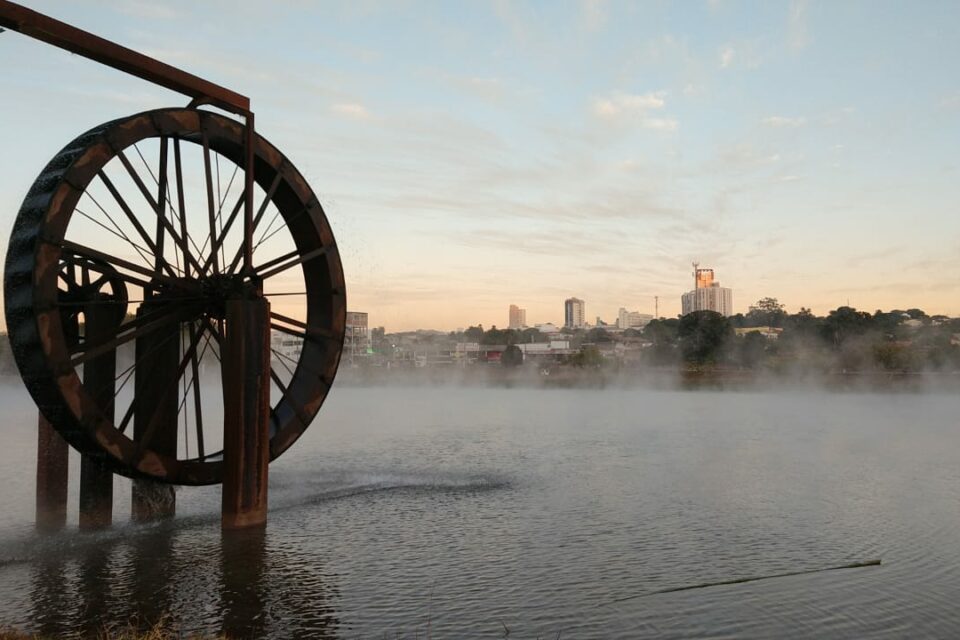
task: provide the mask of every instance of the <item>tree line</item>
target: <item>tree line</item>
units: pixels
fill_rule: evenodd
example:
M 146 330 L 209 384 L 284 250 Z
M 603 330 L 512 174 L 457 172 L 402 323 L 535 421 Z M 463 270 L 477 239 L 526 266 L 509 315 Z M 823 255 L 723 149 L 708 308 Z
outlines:
M 641 366 L 676 366 L 783 370 L 907 372 L 960 369 L 960 320 L 940 315 L 930 316 L 920 309 L 865 312 L 843 305 L 820 317 L 805 308 L 790 315 L 776 298 L 767 297 L 750 306 L 747 313 L 726 317 L 711 311 L 699 311 L 675 318 L 653 320 L 643 328 L 613 333 L 602 327 L 583 329 L 563 328 L 560 336 L 544 334 L 535 328 L 519 329 L 484 328 L 481 324 L 444 335 L 422 337 L 425 342 L 469 342 L 484 345 L 515 345 L 560 339 L 569 340 L 576 353 L 566 359 L 565 364 L 584 367 L 625 366 L 625 362 L 603 357 L 611 343 L 620 342 L 635 347 L 640 356 L 629 363 Z M 512 349 L 505 363 L 517 364 L 517 350 Z M 374 335 L 374 343 L 386 339 L 380 327 Z

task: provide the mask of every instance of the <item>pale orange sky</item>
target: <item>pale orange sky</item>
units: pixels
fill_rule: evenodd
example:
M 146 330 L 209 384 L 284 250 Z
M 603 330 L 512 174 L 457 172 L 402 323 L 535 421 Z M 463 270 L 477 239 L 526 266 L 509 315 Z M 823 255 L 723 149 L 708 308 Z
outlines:
M 588 320 L 614 321 L 619 307 L 651 314 L 658 294 L 661 316 L 676 315 L 695 259 L 733 290 L 735 311 L 743 312 L 760 297 L 775 296 L 793 312 L 806 305 L 819 314 L 848 303 L 863 310 L 920 307 L 931 313 L 960 314 L 960 280 L 951 276 L 960 251 L 960 168 L 955 155 L 960 136 L 960 43 L 950 28 L 960 17 L 957 4 L 897 6 L 880 13 L 870 3 L 816 4 L 799 1 L 745 6 L 729 3 L 535 5 L 322 5 L 241 3 L 229 14 L 202 3 L 169 3 L 160 9 L 118 1 L 87 7 L 64 2 L 36 1 L 35 7 L 250 95 L 260 131 L 289 156 L 313 185 L 331 220 L 343 256 L 350 309 L 369 312 L 371 325 L 396 330 L 506 325 L 508 304 L 526 307 L 528 323 L 562 322 L 565 297 L 584 298 Z M 10 32 L 0 36 L 5 75 L 0 121 L 6 159 L 0 179 L 0 225 L 9 230 L 24 194 L 44 164 L 69 140 L 94 124 L 149 108 L 186 104 L 181 97 Z M 252 50 L 223 43 L 253 42 Z

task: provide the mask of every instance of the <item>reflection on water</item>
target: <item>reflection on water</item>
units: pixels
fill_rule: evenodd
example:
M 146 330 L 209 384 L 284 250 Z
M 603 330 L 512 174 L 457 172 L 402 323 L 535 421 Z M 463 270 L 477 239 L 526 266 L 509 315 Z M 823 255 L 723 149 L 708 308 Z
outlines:
M 145 630 L 161 620 L 173 621 L 182 632 L 224 633 L 229 637 L 335 638 L 338 621 L 335 609 L 337 591 L 317 567 L 288 565 L 295 553 L 270 547 L 269 534 L 261 530 L 233 532 L 221 536 L 213 520 L 198 526 L 179 527 L 165 524 L 149 527 L 128 527 L 123 535 L 107 536 L 73 534 L 81 539 L 69 545 L 54 546 L 51 539 L 38 541 L 38 556 L 19 559 L 30 567 L 29 612 L 20 625 L 50 637 L 96 637 L 107 628 L 131 625 Z

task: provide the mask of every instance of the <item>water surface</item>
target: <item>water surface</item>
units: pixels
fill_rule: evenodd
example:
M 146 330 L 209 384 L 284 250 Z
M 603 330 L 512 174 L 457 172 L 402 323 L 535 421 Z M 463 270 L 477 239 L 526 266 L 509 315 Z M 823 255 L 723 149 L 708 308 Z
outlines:
M 24 391 L 12 385 L 0 391 L 8 419 L 0 452 L 3 512 L 0 526 L 0 623 L 61 636 L 168 614 L 185 630 L 280 638 L 483 637 L 538 638 L 735 637 L 950 637 L 960 634 L 960 544 L 960 439 L 956 395 L 830 393 L 819 391 L 765 393 L 445 388 L 336 388 L 307 435 L 271 467 L 270 521 L 264 535 L 220 536 L 218 488 L 181 488 L 176 521 L 156 525 L 129 525 L 129 481 L 117 480 L 116 526 L 106 532 L 38 537 L 32 532 L 36 416 Z M 834 566 L 881 557 L 883 565 L 613 601 L 678 586 Z M 76 521 L 75 480 L 70 515 Z

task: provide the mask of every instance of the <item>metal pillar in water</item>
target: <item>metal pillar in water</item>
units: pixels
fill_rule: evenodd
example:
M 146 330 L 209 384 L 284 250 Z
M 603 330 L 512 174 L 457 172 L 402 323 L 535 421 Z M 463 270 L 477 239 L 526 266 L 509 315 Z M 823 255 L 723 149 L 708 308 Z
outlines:
M 224 472 L 222 494 L 222 529 L 236 529 L 266 525 L 268 490 L 270 383 L 270 304 L 264 298 L 250 299 L 233 299 L 226 302 L 226 337 L 223 348 L 224 406 Z
M 36 526 L 39 531 L 51 532 L 63 529 L 66 522 L 68 491 L 68 445 L 41 413 L 38 420 L 38 445 L 36 487 Z
M 137 338 L 135 347 L 137 367 L 134 374 L 135 393 L 137 404 L 134 410 L 134 440 L 143 448 L 176 457 L 178 416 L 177 371 L 180 358 L 180 339 L 181 329 L 178 323 L 172 323 L 154 332 Z M 147 479 L 138 479 L 133 481 L 131 515 L 135 522 L 146 522 L 173 517 L 176 510 L 175 494 L 172 486 Z M 159 308 L 156 304 L 144 303 L 137 309 L 138 318 L 155 311 Z
M 80 474 L 79 529 L 91 530 L 109 527 L 112 523 L 113 489 L 113 473 L 92 457 L 82 455 Z M 84 384 L 96 391 L 94 399 L 112 423 L 114 415 L 114 395 L 116 372 L 116 350 L 110 350 L 97 357 L 93 358 L 84 365 Z M 123 318 L 125 305 L 121 308 L 111 304 L 99 304 L 96 299 L 84 307 L 85 339 L 97 343 L 107 342 L 114 336 Z

